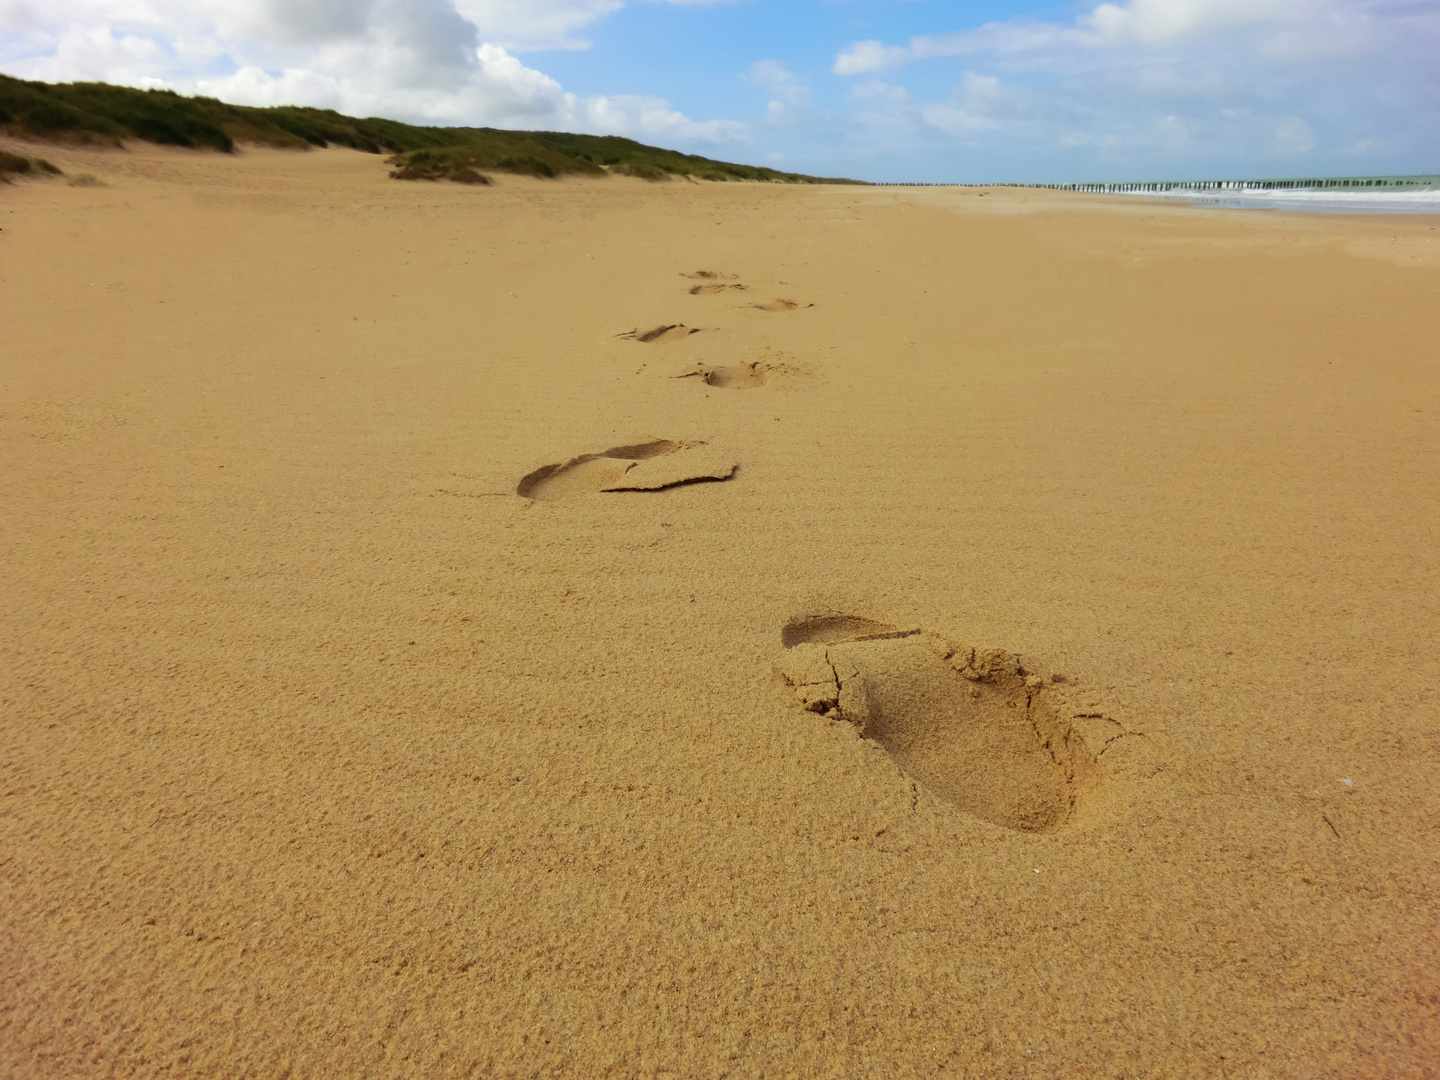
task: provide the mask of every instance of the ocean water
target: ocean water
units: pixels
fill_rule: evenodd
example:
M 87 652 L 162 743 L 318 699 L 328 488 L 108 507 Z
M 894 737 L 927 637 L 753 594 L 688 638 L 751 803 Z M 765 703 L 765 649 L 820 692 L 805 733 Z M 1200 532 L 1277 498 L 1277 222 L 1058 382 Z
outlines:
M 1296 190 L 1129 192 L 1139 197 L 1176 199 L 1198 205 L 1215 207 L 1358 214 L 1440 214 L 1440 189 L 1387 192 L 1376 191 Z

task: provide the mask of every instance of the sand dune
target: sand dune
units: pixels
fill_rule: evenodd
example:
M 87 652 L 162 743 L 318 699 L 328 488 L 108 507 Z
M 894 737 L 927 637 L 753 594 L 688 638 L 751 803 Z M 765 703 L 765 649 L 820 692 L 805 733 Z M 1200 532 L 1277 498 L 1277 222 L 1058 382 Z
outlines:
M 1440 275 L 1433 219 L 1307 217 L 1193 209 L 1063 193 L 501 179 L 488 189 L 390 181 L 380 159 L 356 153 L 47 151 L 89 186 L 27 182 L 0 189 L 4 585 L 1 1073 L 12 1076 L 1405 1076 L 1435 1076 L 1440 1054 L 1440 766 L 1440 580 Z

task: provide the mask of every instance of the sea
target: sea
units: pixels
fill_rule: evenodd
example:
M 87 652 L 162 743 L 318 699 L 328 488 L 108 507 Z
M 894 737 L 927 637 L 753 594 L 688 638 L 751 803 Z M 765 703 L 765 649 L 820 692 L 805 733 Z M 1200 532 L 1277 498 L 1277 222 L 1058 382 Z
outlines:
M 1180 200 L 1195 205 L 1222 208 L 1259 209 L 1354 214 L 1440 214 L 1440 189 L 1390 192 L 1376 191 L 1292 190 L 1249 190 L 1142 192 L 1124 193 L 1150 198 L 1167 198 Z
M 1124 182 L 1088 182 L 1014 185 L 1106 194 L 1175 199 L 1199 206 L 1356 214 L 1440 214 L 1440 174 L 1333 177 Z

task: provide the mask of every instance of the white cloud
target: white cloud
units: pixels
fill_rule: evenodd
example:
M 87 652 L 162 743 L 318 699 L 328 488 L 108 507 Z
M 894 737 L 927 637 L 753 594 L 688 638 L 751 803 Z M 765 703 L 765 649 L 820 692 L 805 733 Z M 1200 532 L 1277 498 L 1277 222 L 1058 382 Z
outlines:
M 484 40 L 517 51 L 552 48 L 587 48 L 589 43 L 574 35 L 597 20 L 622 8 L 624 0 L 454 0 L 457 11 L 475 27 Z
M 114 72 L 132 85 L 154 71 L 167 69 L 172 63 L 171 54 L 152 38 L 135 35 L 115 35 L 108 26 L 71 26 L 53 39 L 53 56 L 38 58 L 24 73 L 30 77 L 50 81 L 97 78 Z
M 766 88 L 775 98 L 788 104 L 797 105 L 807 103 L 809 96 L 809 90 L 796 75 L 775 60 L 761 60 L 752 64 L 747 76 L 749 80 Z
M 1330 5 L 1323 0 L 1132 0 L 1127 6 L 1103 3 L 1077 21 L 1094 35 L 1093 44 L 1103 45 L 1126 43 L 1159 44 L 1247 26 L 1304 19 L 1319 14 Z
M 870 160 L 885 175 L 1063 177 L 1194 175 L 1280 169 L 1286 161 L 1309 169 L 1433 171 L 1440 138 L 1440 0 L 1086 0 L 1073 18 L 954 25 L 954 32 L 897 40 L 857 40 L 834 53 L 831 71 L 850 77 L 840 91 L 815 71 L 766 58 L 748 66 L 742 79 L 763 92 L 763 112 L 750 126 L 725 119 L 726 105 L 707 106 L 707 117 L 693 118 L 662 97 L 640 94 L 580 99 L 544 72 L 532 50 L 586 48 L 591 26 L 623 8 L 643 3 L 723 3 L 729 0 L 0 0 L 0 71 L 50 80 L 91 79 L 206 93 L 237 102 L 313 104 L 416 121 L 606 132 L 694 148 L 754 141 L 750 153 L 784 152 L 789 166 L 815 172 L 854 172 L 850 164 Z M 747 3 L 755 42 L 764 43 L 770 12 Z M 742 66 L 721 55 L 718 43 L 705 75 Z M 949 93 L 918 89 L 949 67 Z M 932 65 L 927 80 L 910 81 L 918 64 Z
M 765 116 L 766 122 L 772 125 L 793 124 L 805 118 L 810 100 L 810 88 L 794 74 L 775 60 L 761 60 L 752 64 L 745 77 L 750 82 L 764 87 L 771 94 L 771 99 L 767 102 Z
M 204 94 L 243 105 L 298 104 L 332 108 L 354 115 L 382 115 L 424 123 L 473 124 L 588 131 L 688 143 L 734 142 L 748 137 L 745 125 L 727 120 L 694 121 L 657 96 L 576 97 L 547 75 L 524 64 L 513 52 L 520 47 L 583 48 L 573 33 L 622 5 L 623 0 L 49 0 L 43 9 L 28 0 L 11 0 L 0 7 L 0 39 L 6 42 L 5 69 L 13 74 L 50 81 L 91 80 Z
M 498 46 L 484 45 L 474 52 L 474 62 L 457 71 L 440 70 L 422 81 L 408 63 L 391 64 L 378 80 L 358 78 L 355 71 L 369 59 L 367 51 L 341 47 L 314 58 L 312 66 L 288 68 L 274 74 L 251 64 L 224 76 L 177 80 L 181 89 L 241 104 L 264 106 L 299 103 L 334 109 L 354 116 L 395 115 L 423 123 L 564 126 L 573 122 L 576 99 L 545 74 L 529 68 Z
M 567 95 L 572 113 L 581 121 L 579 129 L 596 133 L 697 142 L 720 143 L 746 141 L 748 128 L 742 123 L 724 120 L 697 122 L 674 110 L 665 99 L 647 96 L 616 96 L 579 99 Z
M 23 32 L 23 26 L 47 27 L 111 25 L 131 32 L 176 33 L 207 31 L 221 38 L 275 46 L 305 46 L 362 35 L 374 21 L 423 21 L 438 9 L 464 20 L 481 39 L 510 49 L 583 48 L 587 43 L 573 36 L 597 20 L 622 8 L 625 0 L 333 0 L 43 0 L 10 0 L 0 5 L 0 32 Z
M 966 71 L 949 102 L 921 105 L 920 115 L 926 124 L 953 134 L 977 132 L 998 127 L 1001 119 L 995 114 L 1002 101 L 999 78 Z
M 589 43 L 575 34 L 596 21 L 625 7 L 625 0 L 454 0 L 459 13 L 475 25 L 485 40 L 502 45 L 513 51 L 559 48 L 587 48 Z M 705 5 L 729 2 L 729 0 L 650 0 L 657 3 Z M 347 0 L 329 0 L 342 3 Z
M 345 39 L 363 34 L 376 7 L 374 0 L 258 0 L 242 1 L 219 8 L 211 7 L 212 14 L 222 31 L 283 45 L 296 45 Z
M 1408 155 L 1412 169 L 1432 169 L 1440 128 L 1440 3 L 1435 0 L 1128 0 L 1095 6 L 1068 23 L 1021 21 L 997 23 L 892 44 L 877 40 L 854 42 L 835 55 L 835 73 L 870 77 L 851 92 L 866 103 L 858 119 L 872 143 L 922 145 L 939 139 L 996 158 L 1017 156 L 1084 162 L 1087 168 L 1161 175 L 1249 168 L 1289 159 L 1319 160 L 1327 152 L 1337 169 L 1343 157 Z M 917 102 L 884 95 L 876 74 L 946 57 L 966 66 L 948 101 Z
M 864 101 L 877 100 L 895 102 L 903 102 L 909 100 L 909 94 L 905 88 L 897 85 L 891 85 L 872 77 L 864 82 L 853 86 L 851 92 L 852 98 Z
M 875 39 L 853 43 L 838 54 L 832 68 L 834 73 L 840 75 L 854 75 L 867 73 L 904 64 L 912 57 L 911 49 L 885 45 Z
M 1312 54 L 1364 34 L 1373 12 L 1384 5 L 1366 0 L 1130 0 L 1127 4 L 1101 3 L 1069 25 L 1031 21 L 994 22 L 949 34 L 913 37 L 904 47 L 871 40 L 853 43 L 838 53 L 833 66 L 835 74 L 856 75 L 902 66 L 913 61 L 949 57 L 1033 57 L 1044 66 L 1063 66 L 1064 58 L 1074 59 L 1096 50 L 1149 49 L 1175 44 L 1196 45 L 1211 39 L 1250 30 L 1260 31 L 1268 47 Z M 1434 10 L 1433 0 L 1392 0 L 1391 6 Z

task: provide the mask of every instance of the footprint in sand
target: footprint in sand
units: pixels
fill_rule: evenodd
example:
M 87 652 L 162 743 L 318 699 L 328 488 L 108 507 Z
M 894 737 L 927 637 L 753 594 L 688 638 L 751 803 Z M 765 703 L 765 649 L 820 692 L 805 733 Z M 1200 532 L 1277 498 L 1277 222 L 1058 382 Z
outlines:
M 709 280 L 732 280 L 737 279 L 738 275 L 723 273 L 711 270 L 700 270 L 690 273 L 683 273 L 679 276 L 690 279 Z
M 779 312 L 792 311 L 802 307 L 799 303 L 792 299 L 778 298 L 772 301 L 749 305 L 759 310 L 770 312 Z M 813 303 L 804 307 L 814 307 Z
M 690 287 L 688 291 L 690 295 L 709 295 L 721 293 L 728 291 L 748 291 L 748 286 L 740 283 L 710 283 L 708 284 L 698 284 Z
M 683 324 L 665 324 L 643 331 L 637 328 L 615 336 L 644 343 L 665 342 L 685 339 L 692 335 L 700 332 L 699 328 L 689 327 Z
M 762 386 L 773 377 L 784 373 L 785 369 L 755 361 L 739 364 L 714 366 L 699 364 L 695 370 L 675 377 L 680 378 L 696 378 L 713 387 L 732 389 L 748 389 Z
M 1063 713 L 1059 693 L 1022 667 L 1017 657 L 998 649 L 957 648 L 930 630 L 896 627 L 853 616 L 828 615 L 795 619 L 781 633 L 786 652 L 778 666 L 804 709 L 855 724 L 863 736 L 880 744 L 909 777 L 966 812 L 1007 827 L 1028 832 L 1051 832 L 1068 823 L 1098 779 L 1098 760 Z
M 656 491 L 688 484 L 729 480 L 738 468 L 735 461 L 700 442 L 656 440 L 640 444 L 615 447 L 599 453 L 582 455 L 563 463 L 544 466 L 526 475 L 517 486 L 517 495 L 534 500 L 554 501 L 602 492 Z

